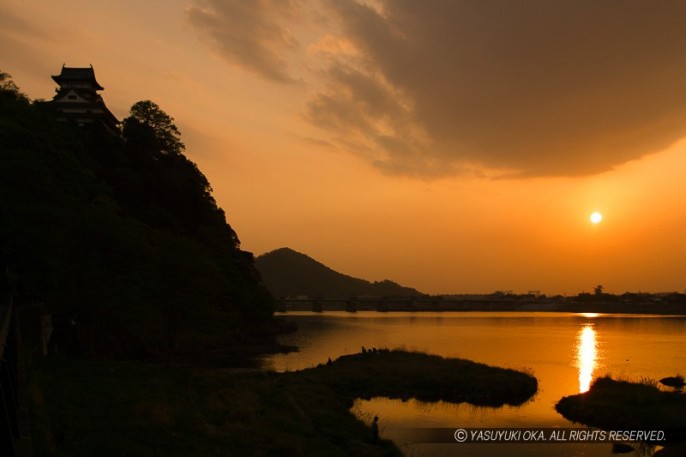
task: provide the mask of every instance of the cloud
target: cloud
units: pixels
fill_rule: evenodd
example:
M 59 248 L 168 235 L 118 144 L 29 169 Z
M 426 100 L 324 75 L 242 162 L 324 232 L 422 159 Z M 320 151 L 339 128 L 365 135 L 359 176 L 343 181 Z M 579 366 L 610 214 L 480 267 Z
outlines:
M 257 0 L 253 1 L 235 0 L 201 0 L 190 5 L 185 12 L 187 20 L 208 40 L 218 53 L 228 60 L 236 63 L 270 80 L 278 82 L 293 82 L 284 54 L 298 47 L 298 44 L 286 25 L 297 13 L 297 2 L 287 0 Z
M 317 0 L 283 3 L 276 0 L 253 2 L 207 0 L 186 10 L 190 21 L 205 34 L 224 57 L 277 82 L 293 80 L 285 55 L 292 53 L 307 63 L 310 97 L 305 101 L 304 117 L 321 131 L 327 141 L 357 154 L 387 172 L 428 176 L 451 174 L 466 169 L 485 169 L 508 175 L 537 176 L 595 174 L 662 149 L 686 136 L 686 52 L 682 52 L 686 37 L 686 2 L 559 0 L 498 1 L 458 0 Z M 320 34 L 301 46 L 294 38 L 292 31 L 303 28 Z M 311 23 L 313 15 L 299 14 L 305 8 L 318 10 L 327 22 L 318 28 Z
M 46 40 L 50 37 L 42 30 L 38 27 L 14 12 L 7 6 L 0 5 L 0 35 L 4 37 L 13 36 L 19 36 L 23 37 L 28 36 Z
M 43 75 L 50 71 L 54 71 L 54 55 L 49 51 L 49 47 L 69 34 L 69 31 L 64 30 L 53 24 L 45 25 L 37 23 L 34 18 L 29 15 L 14 11 L 11 6 L 0 4 L 0 53 L 2 60 L 0 70 L 5 71 L 17 77 L 22 71 L 28 75 Z
M 432 148 L 421 151 L 421 157 L 447 164 L 470 162 L 526 174 L 549 175 L 593 174 L 665 147 L 686 135 L 686 56 L 681 45 L 686 42 L 686 4 L 681 2 L 638 2 L 546 1 L 508 2 L 399 0 L 384 2 L 381 11 L 353 1 L 329 3 L 341 18 L 344 34 L 365 52 L 370 74 L 381 74 L 391 90 L 404 94 L 411 106 L 410 121 L 427 134 Z M 340 112 L 358 103 L 344 92 L 328 103 Z M 401 147 L 378 145 L 386 151 L 390 162 L 407 158 Z M 396 109 L 386 105 L 376 117 L 398 118 Z M 356 95 L 364 94 L 364 84 L 350 83 Z M 397 143 L 408 143 L 402 135 L 393 135 Z
M 428 139 L 425 132 L 414 122 L 412 109 L 406 102 L 404 95 L 389 85 L 382 75 L 365 73 L 356 68 L 340 64 L 332 67 L 326 76 L 327 84 L 324 90 L 313 95 L 307 105 L 306 119 L 316 126 L 334 136 L 334 143 L 339 144 L 349 151 L 369 160 L 376 166 L 387 172 L 394 174 L 443 175 L 450 171 L 442 164 L 437 164 L 431 155 L 425 153 L 428 149 Z

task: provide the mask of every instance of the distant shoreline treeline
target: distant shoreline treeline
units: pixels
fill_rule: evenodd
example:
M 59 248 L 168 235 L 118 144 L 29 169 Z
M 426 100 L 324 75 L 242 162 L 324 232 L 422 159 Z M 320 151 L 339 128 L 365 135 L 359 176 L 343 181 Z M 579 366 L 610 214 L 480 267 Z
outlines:
M 526 298 L 514 299 L 490 299 L 486 297 L 478 299 L 468 299 L 430 296 L 414 298 L 398 297 L 375 297 L 364 296 L 354 297 L 278 298 L 276 310 L 280 312 L 303 311 L 325 312 L 330 311 L 346 311 L 350 312 L 365 311 L 390 312 L 511 312 L 515 313 L 528 312 L 537 312 L 595 314 L 686 315 L 686 305 L 683 301 L 643 302 L 620 301 L 612 302 L 601 301 L 593 302 L 579 302 L 572 298 L 561 301 L 553 301 L 544 299 L 532 300 Z
M 33 102 L 21 93 L 5 72 L 0 82 L 0 289 L 0 295 L 34 296 L 54 318 L 55 339 L 63 330 L 71 332 L 60 345 L 63 351 L 118 357 L 146 357 L 247 343 L 271 321 L 274 303 L 253 265 L 253 255 L 240 249 L 239 240 L 212 196 L 210 184 L 198 167 L 184 155 L 185 147 L 171 117 L 150 101 L 134 103 L 129 117 L 123 120 L 121 134 L 114 134 L 96 122 L 82 127 L 58 119 L 51 102 Z M 66 322 L 66 330 L 57 328 L 60 321 Z
M 629 292 L 619 295 L 604 293 L 602 285 L 595 286 L 593 294 L 585 292 L 571 296 L 554 295 L 548 296 L 538 291 L 521 294 L 500 291 L 489 294 L 462 294 L 430 295 L 388 280 L 372 282 L 342 274 L 306 255 L 289 248 L 280 248 L 258 256 L 255 261 L 255 266 L 260 272 L 266 286 L 277 299 L 277 311 L 334 311 L 338 310 L 359 311 L 369 310 L 386 311 L 540 311 L 660 314 L 686 314 L 686 294 L 675 292 L 654 294 Z

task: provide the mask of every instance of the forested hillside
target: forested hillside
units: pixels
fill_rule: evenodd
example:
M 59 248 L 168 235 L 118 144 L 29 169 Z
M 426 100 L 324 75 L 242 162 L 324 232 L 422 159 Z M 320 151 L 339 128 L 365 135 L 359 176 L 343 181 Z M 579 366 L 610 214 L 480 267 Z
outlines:
M 54 316 L 68 316 L 78 327 L 78 346 L 72 350 L 107 356 L 152 356 L 249 341 L 272 318 L 273 299 L 261 283 L 250 253 L 241 250 L 239 240 L 212 196 L 210 184 L 198 167 L 184 155 L 185 148 L 173 120 L 152 101 L 137 102 L 122 124 L 121 135 L 114 135 L 95 124 L 85 127 L 57 121 L 51 103 L 30 101 L 4 72 L 0 78 L 0 295 L 35 296 Z
M 261 255 L 256 258 L 255 264 L 270 291 L 277 297 L 289 297 L 306 296 L 310 298 L 323 297 L 341 297 L 364 296 L 389 297 L 412 297 L 424 295 L 415 289 L 402 286 L 389 280 L 371 282 L 339 273 L 304 254 L 298 252 L 288 248 L 281 248 Z

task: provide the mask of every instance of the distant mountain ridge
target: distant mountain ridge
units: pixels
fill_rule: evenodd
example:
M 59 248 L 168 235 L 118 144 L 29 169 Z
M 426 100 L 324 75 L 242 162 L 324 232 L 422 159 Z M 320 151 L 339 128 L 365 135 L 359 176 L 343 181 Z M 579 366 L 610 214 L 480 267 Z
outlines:
M 402 286 L 389 280 L 377 282 L 371 282 L 339 273 L 306 255 L 288 248 L 281 248 L 256 257 L 254 265 L 261 274 L 264 285 L 277 297 L 289 297 L 306 296 L 311 298 L 318 297 L 340 297 L 363 296 L 388 297 L 412 297 L 425 295 L 415 289 Z

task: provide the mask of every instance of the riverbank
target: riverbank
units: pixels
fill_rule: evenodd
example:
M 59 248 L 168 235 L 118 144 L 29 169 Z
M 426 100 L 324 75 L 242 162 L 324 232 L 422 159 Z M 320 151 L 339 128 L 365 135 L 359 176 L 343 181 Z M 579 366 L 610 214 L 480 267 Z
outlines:
M 686 441 L 686 396 L 679 391 L 671 392 L 661 391 L 657 386 L 657 382 L 648 380 L 638 383 L 615 380 L 609 377 L 596 379 L 587 393 L 563 397 L 555 407 L 557 411 L 569 420 L 605 430 L 665 430 L 665 440 L 652 444 L 671 445 Z
M 346 311 L 352 313 L 362 311 L 376 311 L 382 313 L 405 312 L 530 312 L 615 314 L 644 315 L 669 315 L 682 316 L 686 315 L 686 303 L 661 303 L 649 302 L 645 303 L 621 302 L 581 302 L 570 299 L 554 301 L 542 299 L 538 300 L 519 299 L 515 300 L 477 300 L 447 299 L 443 300 L 430 298 L 402 299 L 362 298 L 358 299 L 342 298 L 332 299 L 304 299 L 280 300 L 277 304 L 277 312 L 287 316 L 289 312 L 327 312 Z
M 53 357 L 37 360 L 30 374 L 29 396 L 32 402 L 34 445 L 37 455 L 76 456 L 186 456 L 190 455 L 217 456 L 234 455 L 277 456 L 281 455 L 400 456 L 399 450 L 390 440 L 372 444 L 370 426 L 358 420 L 349 410 L 355 399 L 382 396 L 394 398 L 416 398 L 426 401 L 442 400 L 492 406 L 523 403 L 537 391 L 537 380 L 530 375 L 467 361 L 400 351 L 378 351 L 342 357 L 325 365 L 292 373 L 252 372 L 239 373 L 235 368 L 89 360 L 79 360 Z

